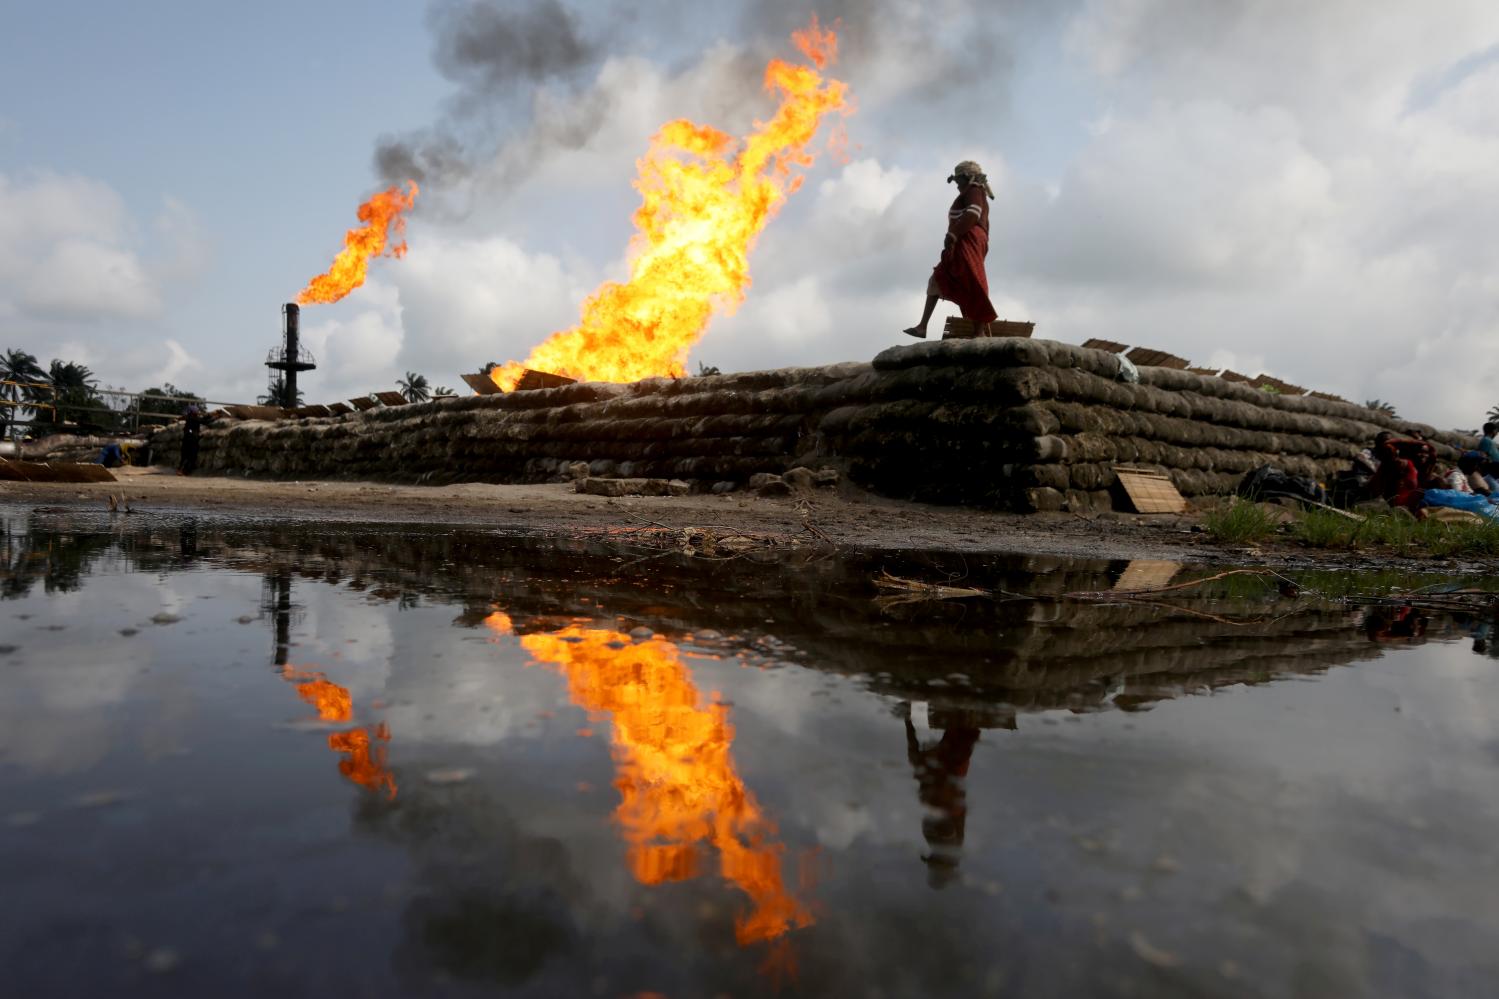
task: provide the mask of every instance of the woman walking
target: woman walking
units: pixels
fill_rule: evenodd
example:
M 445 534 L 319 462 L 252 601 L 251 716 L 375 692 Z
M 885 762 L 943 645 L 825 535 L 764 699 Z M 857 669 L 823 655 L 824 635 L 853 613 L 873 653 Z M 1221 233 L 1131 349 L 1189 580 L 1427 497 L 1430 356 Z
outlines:
M 965 161 L 957 165 L 948 181 L 957 183 L 959 192 L 949 210 L 947 232 L 941 257 L 928 283 L 926 300 L 920 323 L 903 331 L 916 338 L 927 337 L 927 327 L 939 298 L 952 302 L 958 306 L 964 318 L 973 322 L 976 335 L 986 335 L 987 325 L 998 317 L 989 298 L 985 267 L 989 230 L 989 202 L 994 196 L 981 167 L 975 161 Z

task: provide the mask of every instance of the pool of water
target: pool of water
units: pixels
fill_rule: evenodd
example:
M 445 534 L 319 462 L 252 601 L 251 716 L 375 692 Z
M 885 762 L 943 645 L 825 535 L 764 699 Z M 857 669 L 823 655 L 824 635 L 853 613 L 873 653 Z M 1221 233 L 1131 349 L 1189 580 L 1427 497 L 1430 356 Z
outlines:
M 847 554 L 627 532 L 562 541 L 481 531 L 73 515 L 0 509 L 0 974 L 6 995 L 337 995 L 832 996 L 1005 995 L 1444 996 L 1489 994 L 1498 973 L 1499 673 L 1483 619 L 1362 607 L 1314 595 L 1384 581 L 1231 577 L 1145 601 L 1099 595 L 1209 575 L 1169 563 Z M 986 595 L 877 588 L 882 572 Z

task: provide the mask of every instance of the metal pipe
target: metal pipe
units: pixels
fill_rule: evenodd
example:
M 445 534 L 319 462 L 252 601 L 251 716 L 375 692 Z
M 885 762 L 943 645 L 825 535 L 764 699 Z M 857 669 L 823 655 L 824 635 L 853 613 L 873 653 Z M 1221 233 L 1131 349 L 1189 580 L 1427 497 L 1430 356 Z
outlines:
M 297 363 L 299 359 L 299 327 L 300 307 L 295 303 L 285 303 L 283 307 L 283 326 L 285 341 L 285 358 L 289 362 L 285 371 L 286 396 L 284 400 L 287 406 L 296 407 L 298 398 L 297 385 Z

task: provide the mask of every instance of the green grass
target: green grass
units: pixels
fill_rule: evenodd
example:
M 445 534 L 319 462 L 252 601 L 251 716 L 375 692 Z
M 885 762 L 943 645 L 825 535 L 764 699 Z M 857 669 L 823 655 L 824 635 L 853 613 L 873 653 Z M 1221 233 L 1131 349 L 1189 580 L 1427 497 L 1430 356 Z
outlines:
M 1305 511 L 1292 526 L 1291 533 L 1295 539 L 1310 547 L 1333 549 L 1391 548 L 1403 555 L 1427 554 L 1438 557 L 1479 557 L 1499 554 L 1499 525 L 1492 523 L 1477 524 L 1445 523 L 1431 520 L 1417 521 L 1394 513 L 1372 515 L 1360 523 L 1327 511 L 1315 510 Z
M 1279 524 L 1276 518 L 1256 504 L 1235 497 L 1228 504 L 1209 511 L 1203 518 L 1203 526 L 1215 540 L 1229 544 L 1256 543 L 1275 533 Z
M 1345 517 L 1326 511 L 1312 509 L 1303 513 L 1292 527 L 1292 536 L 1310 547 L 1325 548 L 1343 548 L 1351 545 L 1353 535 L 1362 525 Z
M 1475 558 L 1499 556 L 1499 523 L 1445 523 L 1434 520 L 1417 521 L 1403 513 L 1392 512 L 1372 514 L 1360 522 L 1327 510 L 1311 509 L 1302 511 L 1287 529 L 1291 538 L 1308 547 L 1331 550 L 1387 549 L 1406 557 L 1446 557 Z M 1202 522 L 1207 532 L 1218 542 L 1233 545 L 1256 544 L 1276 534 L 1281 525 L 1274 513 L 1238 497 L 1205 513 Z

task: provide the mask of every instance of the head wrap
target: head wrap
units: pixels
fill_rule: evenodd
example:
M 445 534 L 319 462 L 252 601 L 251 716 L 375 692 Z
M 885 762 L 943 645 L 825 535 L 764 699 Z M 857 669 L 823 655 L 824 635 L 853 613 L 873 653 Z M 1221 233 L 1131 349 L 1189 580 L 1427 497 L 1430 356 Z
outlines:
M 951 182 L 965 177 L 969 183 L 976 183 L 982 186 L 990 200 L 994 200 L 995 195 L 982 168 L 976 161 L 961 161 L 954 169 L 947 181 Z

